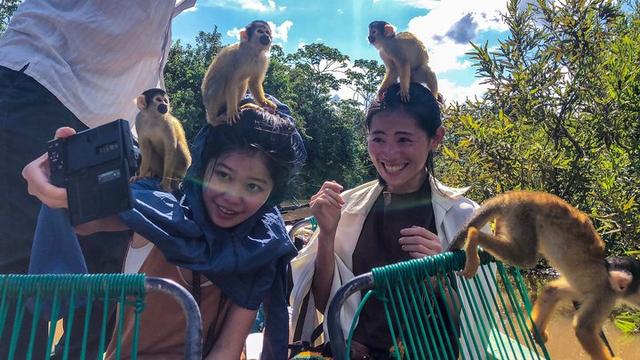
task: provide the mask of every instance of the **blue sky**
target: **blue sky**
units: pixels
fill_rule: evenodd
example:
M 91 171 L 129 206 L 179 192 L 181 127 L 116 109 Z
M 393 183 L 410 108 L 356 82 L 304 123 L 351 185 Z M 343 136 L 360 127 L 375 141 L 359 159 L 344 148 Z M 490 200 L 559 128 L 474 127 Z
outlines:
M 379 59 L 377 52 L 367 41 L 367 25 L 374 20 L 385 20 L 393 24 L 400 31 L 411 31 L 423 41 L 429 50 L 430 64 L 438 76 L 440 89 L 448 100 L 459 100 L 482 93 L 484 89 L 474 75 L 474 70 L 464 53 L 470 50 L 469 41 L 480 43 L 488 41 L 490 47 L 495 46 L 499 38 L 506 36 L 506 28 L 499 15 L 506 10 L 506 1 L 470 0 L 352 0 L 295 1 L 283 0 L 197 0 L 195 8 L 177 17 L 173 23 L 173 39 L 192 43 L 199 31 L 211 31 L 216 25 L 223 36 L 223 44 L 237 42 L 237 31 L 252 20 L 261 19 L 270 22 L 275 31 L 274 42 L 283 46 L 286 52 L 293 52 L 299 47 L 316 41 L 337 48 L 352 59 Z M 348 97 L 349 93 L 343 92 L 339 96 Z

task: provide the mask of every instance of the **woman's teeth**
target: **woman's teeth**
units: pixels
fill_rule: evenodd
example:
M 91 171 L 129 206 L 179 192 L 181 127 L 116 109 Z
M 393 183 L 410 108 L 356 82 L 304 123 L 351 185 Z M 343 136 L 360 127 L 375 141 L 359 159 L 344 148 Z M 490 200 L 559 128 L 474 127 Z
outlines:
M 405 165 L 388 165 L 386 164 L 384 165 L 387 172 L 391 173 L 395 173 L 399 172 L 403 169 Z
M 218 206 L 219 210 L 223 213 L 227 215 L 234 215 L 235 213 L 234 211 L 227 209 L 221 206 Z

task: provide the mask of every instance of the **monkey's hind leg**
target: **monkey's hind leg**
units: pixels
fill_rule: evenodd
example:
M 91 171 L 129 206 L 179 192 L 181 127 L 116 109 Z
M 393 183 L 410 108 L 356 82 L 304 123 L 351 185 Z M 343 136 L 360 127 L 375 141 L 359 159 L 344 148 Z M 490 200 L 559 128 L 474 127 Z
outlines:
M 240 117 L 239 109 L 238 104 L 241 98 L 245 95 L 248 88 L 248 79 L 234 84 L 232 81 L 227 88 L 226 93 L 226 119 L 227 123 L 231 125 L 238 121 Z
M 275 103 L 265 97 L 264 91 L 262 83 L 264 81 L 264 77 L 256 77 L 249 80 L 249 89 L 255 100 L 263 106 L 269 107 L 272 111 L 275 111 L 277 107 Z
M 152 176 L 151 169 L 151 164 L 153 153 L 153 148 L 151 142 L 148 138 L 144 138 L 140 137 L 139 144 L 141 155 L 141 163 L 138 174 L 137 178 L 141 178 L 148 177 Z
M 602 293 L 596 294 L 584 299 L 574 318 L 574 327 L 576 336 L 584 349 L 590 356 L 594 360 L 607 360 L 620 359 L 612 357 L 598 333 L 614 305 L 616 300 L 612 297 L 609 297 Z
M 162 177 L 160 186 L 166 191 L 169 192 L 173 191 L 174 185 L 176 182 L 174 176 L 176 162 L 177 142 L 175 136 L 168 135 L 164 149 L 164 157 Z
M 530 325 L 530 329 L 537 342 L 546 342 L 548 339 L 548 333 L 546 330 L 550 317 L 557 303 L 563 299 L 569 298 L 574 299 L 578 296 L 577 295 L 573 288 L 568 283 L 565 278 L 561 277 L 562 278 L 549 282 L 544 288 L 536 300 L 531 313 L 532 323 Z M 537 337 L 536 330 L 533 326 L 534 324 L 537 329 L 540 338 Z
M 410 97 L 409 90 L 411 79 L 411 66 L 407 63 L 400 66 L 400 70 L 399 74 L 400 78 L 400 96 L 402 102 L 407 103 L 410 101 Z
M 467 237 L 465 242 L 466 244 L 465 249 L 466 257 L 464 269 L 459 274 L 467 278 L 470 278 L 474 276 L 480 264 L 480 261 L 477 248 L 478 244 L 478 240 L 479 232 L 477 228 L 473 227 L 469 227 L 467 231 Z
M 479 260 L 476 249 L 478 245 L 488 252 L 506 263 L 523 267 L 530 267 L 536 264 L 537 256 L 537 240 L 530 226 L 526 224 L 519 224 L 516 226 L 511 226 L 507 229 L 503 220 L 497 218 L 496 225 L 496 234 L 492 235 L 478 231 L 476 228 L 470 227 L 468 232 L 466 252 L 467 258 L 462 275 L 466 277 L 472 277 L 475 273 L 479 264 Z

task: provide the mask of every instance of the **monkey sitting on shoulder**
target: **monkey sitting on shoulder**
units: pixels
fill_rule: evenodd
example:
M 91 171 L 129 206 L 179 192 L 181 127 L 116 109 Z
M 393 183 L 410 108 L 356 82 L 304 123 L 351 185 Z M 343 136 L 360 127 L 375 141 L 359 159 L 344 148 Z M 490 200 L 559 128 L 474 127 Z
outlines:
M 139 110 L 140 110 L 136 117 L 135 125 L 137 131 L 141 154 L 141 163 L 138 177 L 161 177 L 161 188 L 167 191 L 174 190 L 181 179 L 185 176 L 187 169 L 191 163 L 191 158 L 186 139 L 184 130 L 179 120 L 171 115 L 169 99 L 165 90 L 154 88 L 145 91 L 135 99 Z
M 532 267 L 536 265 L 539 252 L 561 274 L 560 278 L 547 284 L 536 301 L 531 316 L 544 342 L 548 337 L 546 330 L 551 313 L 558 302 L 563 299 L 570 299 L 582 303 L 574 318 L 575 334 L 585 351 L 594 359 L 612 359 L 598 334 L 603 324 L 618 299 L 640 308 L 640 261 L 630 258 L 613 258 L 607 263 L 605 259 L 605 244 L 596 231 L 588 216 L 555 195 L 539 192 L 515 191 L 502 194 L 488 200 L 481 206 L 454 240 L 451 248 L 458 249 L 465 245 L 466 263 L 461 275 L 471 278 L 476 272 L 480 262 L 477 251 L 478 245 L 497 258 L 507 263 L 522 267 Z M 495 218 L 495 236 L 477 230 Z
M 240 32 L 241 42 L 227 46 L 220 51 L 209 66 L 202 83 L 202 94 L 208 123 L 214 126 L 224 123 L 232 124 L 239 119 L 238 103 L 249 89 L 255 100 L 261 105 L 276 110 L 276 105 L 265 97 L 262 83 L 263 83 L 269 65 L 268 52 L 270 48 L 272 38 L 270 26 L 265 21 L 257 20 L 247 25 L 245 29 Z M 242 106 L 260 108 L 257 104 L 250 103 Z
M 437 77 L 428 64 L 429 57 L 425 46 L 416 36 L 409 32 L 402 32 L 396 33 L 394 27 L 385 21 L 374 21 L 369 24 L 369 33 L 368 40 L 378 50 L 386 69 L 385 74 L 378 93 L 378 97 L 382 96 L 385 89 L 397 82 L 399 76 L 400 81 L 400 94 L 403 102 L 409 102 L 409 84 L 412 82 L 425 83 L 432 93 L 435 98 L 438 99 L 438 90 Z

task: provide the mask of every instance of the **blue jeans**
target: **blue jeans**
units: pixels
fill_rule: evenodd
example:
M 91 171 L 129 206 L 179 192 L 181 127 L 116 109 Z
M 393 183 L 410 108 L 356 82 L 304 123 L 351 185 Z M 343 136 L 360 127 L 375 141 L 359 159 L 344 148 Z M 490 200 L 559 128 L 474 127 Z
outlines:
M 31 77 L 24 74 L 26 67 L 21 71 L 16 71 L 0 66 L 0 153 L 2 157 L 0 164 L 0 274 L 12 273 L 16 274 L 27 273 L 35 225 L 41 203 L 38 199 L 28 194 L 26 183 L 20 174 L 24 166 L 47 151 L 47 142 L 53 138 L 56 129 L 63 126 L 68 126 L 80 131 L 88 128 L 50 92 Z M 90 272 L 120 272 L 129 239 L 129 233 L 99 233 L 79 240 Z M 25 358 L 29 337 L 31 314 L 27 311 L 24 318 L 16 359 Z M 39 322 L 37 331 L 34 358 L 44 358 L 46 343 L 46 322 Z M 9 309 L 4 331 L 0 341 L 0 359 L 6 359 L 11 328 L 6 328 L 13 323 L 14 309 Z M 77 324 L 83 324 L 84 315 L 76 313 L 73 329 L 82 329 Z M 79 348 L 82 338 L 76 335 L 71 338 L 71 349 Z M 96 340 L 99 333 L 99 321 L 90 321 L 97 327 L 90 332 Z M 99 313 L 92 315 L 98 318 Z

